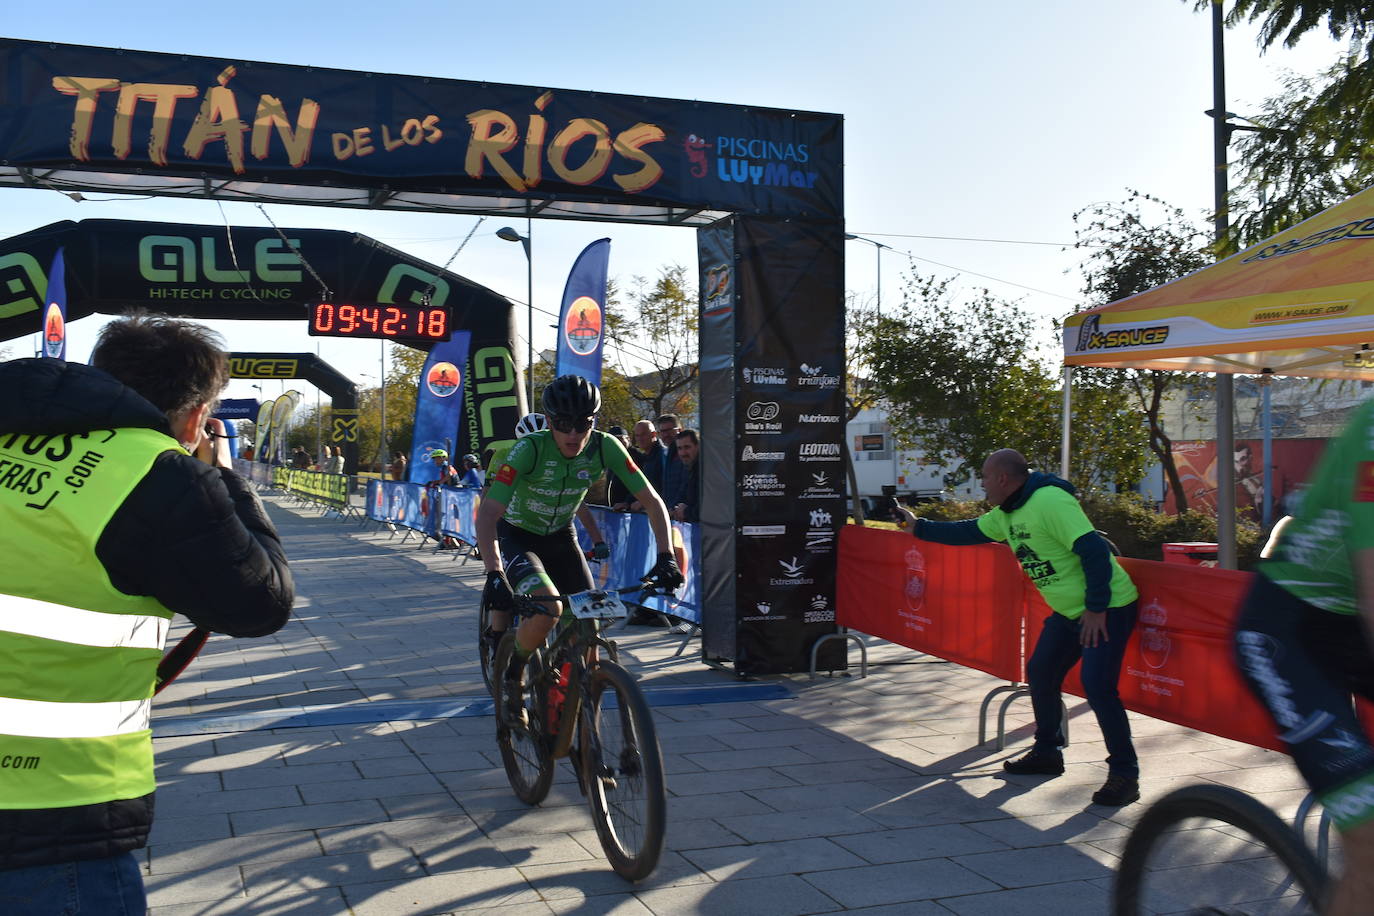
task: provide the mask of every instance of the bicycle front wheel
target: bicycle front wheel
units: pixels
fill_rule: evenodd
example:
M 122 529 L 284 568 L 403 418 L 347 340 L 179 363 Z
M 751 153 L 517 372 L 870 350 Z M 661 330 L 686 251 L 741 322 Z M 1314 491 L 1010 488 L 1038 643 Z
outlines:
M 493 675 L 495 716 L 497 725 L 497 743 L 510 785 L 518 798 L 527 804 L 534 805 L 544 800 L 550 789 L 554 774 L 554 764 L 546 734 L 542 677 L 543 665 L 540 651 L 530 654 L 523 672 L 522 690 L 518 693 L 511 690 L 505 677 Z M 513 628 L 503 639 L 496 654 L 494 673 L 508 671 L 515 644 Z
M 1263 803 L 1237 790 L 1214 784 L 1198 784 L 1178 789 L 1155 802 L 1141 817 L 1124 847 L 1113 889 L 1113 913 L 1117 916 L 1164 912 L 1262 912 L 1268 914 L 1319 914 L 1326 897 L 1327 875 L 1300 835 Z
M 617 873 L 629 881 L 641 880 L 655 869 L 662 851 L 666 818 L 666 796 L 662 759 L 649 707 L 635 679 L 623 667 L 603 660 L 592 671 L 583 722 L 592 734 L 581 734 L 582 776 L 598 837 L 610 864 Z
M 493 682 L 492 673 L 494 662 L 494 651 L 486 637 L 490 624 L 490 610 L 485 600 L 479 602 L 479 610 L 477 642 L 481 672 L 488 694 L 493 694 Z

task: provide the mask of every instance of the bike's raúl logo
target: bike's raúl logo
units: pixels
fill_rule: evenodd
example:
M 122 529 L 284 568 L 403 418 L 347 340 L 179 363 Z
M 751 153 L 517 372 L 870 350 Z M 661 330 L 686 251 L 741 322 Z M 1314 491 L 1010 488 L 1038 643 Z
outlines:
M 568 345 L 573 352 L 579 355 L 587 355 L 595 351 L 601 339 L 602 331 L 602 311 L 597 302 L 590 297 L 582 296 L 574 300 L 571 304 L 564 322 L 563 332 Z
M 428 390 L 437 397 L 444 398 L 451 396 L 459 390 L 461 383 L 461 372 L 452 362 L 438 362 L 431 366 L 426 374 L 425 383 Z

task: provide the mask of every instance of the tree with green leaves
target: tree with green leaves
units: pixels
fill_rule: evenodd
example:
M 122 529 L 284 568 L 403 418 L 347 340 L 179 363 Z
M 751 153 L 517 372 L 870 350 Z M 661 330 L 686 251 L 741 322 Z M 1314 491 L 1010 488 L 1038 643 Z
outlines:
M 613 347 L 618 372 L 625 380 L 632 398 L 647 405 L 654 416 L 667 412 L 688 413 L 695 409 L 698 383 L 697 345 L 698 321 L 698 304 L 696 291 L 687 278 L 687 268 L 681 265 L 669 265 L 661 268 L 657 277 L 651 282 L 643 277 L 635 277 L 627 302 L 607 300 L 607 325 L 609 337 L 617 346 Z M 648 371 L 636 372 L 631 362 L 648 366 Z
M 1150 195 L 1131 190 L 1125 202 L 1098 203 L 1074 213 L 1076 247 L 1088 253 L 1080 268 L 1084 279 L 1083 292 L 1092 305 L 1103 305 L 1155 287 L 1205 267 L 1212 262 L 1208 236 L 1179 210 Z M 1113 390 L 1126 393 L 1134 403 L 1137 421 L 1134 431 L 1164 468 L 1166 478 L 1180 510 L 1187 509 L 1187 498 L 1173 458 L 1172 442 L 1163 425 L 1163 409 L 1169 393 L 1191 382 L 1194 377 L 1185 373 L 1148 370 L 1076 369 L 1077 414 L 1090 412 L 1094 392 Z
M 1272 235 L 1335 204 L 1374 183 L 1374 3 L 1369 0 L 1236 0 L 1226 21 L 1231 25 L 1244 21 L 1259 24 L 1259 46 L 1265 51 L 1279 44 L 1292 48 L 1303 36 L 1323 28 L 1333 40 L 1348 42 L 1346 51 L 1317 77 L 1290 76 L 1281 93 L 1265 101 L 1251 126 L 1237 126 L 1242 133 L 1235 137 L 1239 178 L 1230 201 L 1232 241 L 1240 248 Z M 1210 8 L 1212 0 L 1195 0 L 1197 9 Z
M 1000 447 L 1016 447 L 1038 466 L 1052 466 L 1058 444 L 1055 382 L 1042 361 L 1044 328 L 1017 304 L 999 300 L 983 289 L 966 301 L 955 301 L 949 281 L 912 273 L 905 284 L 902 306 L 873 317 L 858 339 L 856 353 L 869 372 L 873 395 L 886 407 L 896 443 L 905 448 L 921 447 L 929 458 L 951 469 L 943 478 L 950 487 L 966 482 L 977 470 L 985 456 Z

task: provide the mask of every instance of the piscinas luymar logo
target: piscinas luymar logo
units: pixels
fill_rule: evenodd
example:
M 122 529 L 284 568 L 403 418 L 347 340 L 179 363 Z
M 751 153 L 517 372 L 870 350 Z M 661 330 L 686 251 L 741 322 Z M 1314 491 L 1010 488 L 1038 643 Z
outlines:
M 692 132 L 684 141 L 683 146 L 689 165 L 689 174 L 696 178 L 711 177 L 722 182 L 813 190 L 819 175 L 808 167 L 812 155 L 808 143 L 739 136 L 718 136 L 712 142 Z M 714 169 L 710 169 L 710 151 L 714 152 Z

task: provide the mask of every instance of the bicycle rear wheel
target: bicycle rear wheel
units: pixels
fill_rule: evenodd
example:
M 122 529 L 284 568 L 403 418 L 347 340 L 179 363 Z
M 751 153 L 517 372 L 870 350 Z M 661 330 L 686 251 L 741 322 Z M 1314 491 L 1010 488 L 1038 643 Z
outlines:
M 648 705 L 635 679 L 618 664 L 602 661 L 592 670 L 583 726 L 594 733 L 581 735 L 582 776 L 598 837 L 612 868 L 624 878 L 633 881 L 646 877 L 655 869 L 662 851 L 666 818 L 666 794 L 661 753 Z
M 1326 898 L 1327 875 L 1301 836 L 1261 802 L 1237 790 L 1218 785 L 1200 784 L 1178 789 L 1151 805 L 1135 826 L 1122 853 L 1113 889 L 1113 914 L 1120 916 L 1162 912 L 1279 913 L 1319 913 Z
M 542 677 L 543 665 L 541 653 L 536 650 L 527 660 L 523 676 L 523 690 L 519 698 L 520 706 L 511 710 L 504 676 L 493 676 L 496 688 L 493 693 L 497 730 L 497 743 L 510 785 L 518 798 L 530 805 L 538 804 L 548 795 L 554 775 L 554 764 L 546 734 Z M 515 644 L 513 630 L 503 639 L 497 652 L 493 672 L 507 672 Z

